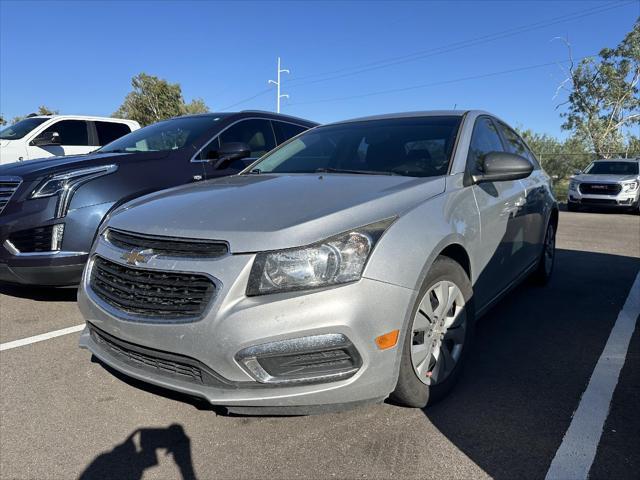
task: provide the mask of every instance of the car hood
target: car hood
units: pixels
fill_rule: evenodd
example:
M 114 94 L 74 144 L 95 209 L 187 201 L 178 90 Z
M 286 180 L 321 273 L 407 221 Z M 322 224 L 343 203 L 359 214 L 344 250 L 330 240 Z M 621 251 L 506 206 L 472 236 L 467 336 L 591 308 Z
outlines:
M 614 183 L 624 181 L 630 181 L 638 179 L 638 175 L 624 175 L 602 174 L 581 174 L 573 177 L 576 180 L 580 182 L 591 182 Z
M 223 240 L 229 242 L 232 253 L 253 252 L 286 248 L 310 244 L 353 228 L 398 215 L 424 201 L 443 192 L 445 187 L 445 177 L 419 178 L 395 176 L 324 174 L 284 174 L 280 175 L 261 174 L 234 176 L 154 193 L 129 202 L 110 219 L 109 227 L 152 235 L 189 238 Z
M 79 168 L 89 167 L 103 165 L 113 163 L 119 163 L 124 160 L 134 159 L 147 159 L 160 158 L 166 156 L 169 152 L 145 152 L 141 153 L 100 153 L 70 156 L 58 156 L 12 163 L 0 166 L 0 176 L 17 176 L 21 177 L 25 180 L 30 180 L 44 175 L 48 175 Z

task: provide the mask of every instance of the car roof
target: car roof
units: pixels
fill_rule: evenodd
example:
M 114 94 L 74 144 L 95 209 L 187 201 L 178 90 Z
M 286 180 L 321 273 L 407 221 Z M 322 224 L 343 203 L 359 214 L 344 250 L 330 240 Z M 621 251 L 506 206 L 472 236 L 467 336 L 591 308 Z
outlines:
M 267 111 L 257 110 L 242 110 L 244 111 L 228 112 L 211 112 L 173 117 L 173 119 L 182 118 L 205 117 L 235 117 L 239 118 L 258 117 L 276 119 L 280 119 L 284 121 L 290 121 L 296 123 L 300 123 L 308 125 L 318 125 L 318 123 L 316 122 L 298 117 Z M 171 118 L 166 120 L 172 120 Z
M 355 122 L 366 121 L 390 119 L 411 118 L 429 117 L 438 116 L 452 116 L 461 117 L 469 113 L 483 114 L 487 115 L 496 116 L 487 112 L 479 110 L 429 110 L 425 111 L 418 111 L 402 112 L 369 116 L 362 117 L 330 123 L 325 125 L 335 125 Z
M 34 115 L 26 117 L 26 118 L 61 119 L 74 119 L 106 121 L 124 123 L 138 123 L 134 120 L 125 119 L 114 117 L 106 117 L 86 115 L 79 115 L 65 114 L 63 115 L 57 114 L 55 115 Z

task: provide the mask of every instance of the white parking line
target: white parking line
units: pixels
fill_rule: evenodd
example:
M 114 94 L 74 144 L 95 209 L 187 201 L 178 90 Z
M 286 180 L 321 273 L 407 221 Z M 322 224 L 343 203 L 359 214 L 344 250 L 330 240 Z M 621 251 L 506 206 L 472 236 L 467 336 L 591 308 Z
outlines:
M 82 324 L 54 331 L 21 339 L 0 344 L 0 351 L 3 351 L 23 346 L 57 337 L 77 332 L 84 330 L 85 324 Z
M 609 411 L 611 401 L 621 370 L 624 365 L 629 343 L 635 328 L 637 318 L 640 314 L 640 271 L 635 279 L 624 305 L 612 329 L 607 342 L 593 372 L 588 385 L 573 416 L 571 423 L 555 456 L 546 475 L 546 480 L 565 479 L 586 479 L 591 468 Z

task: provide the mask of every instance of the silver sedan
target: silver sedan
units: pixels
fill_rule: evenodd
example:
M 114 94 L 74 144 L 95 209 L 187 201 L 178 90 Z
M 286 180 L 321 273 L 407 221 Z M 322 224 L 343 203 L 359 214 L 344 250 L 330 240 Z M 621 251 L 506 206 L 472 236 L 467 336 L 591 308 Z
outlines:
M 79 293 L 79 306 L 88 324 L 79 343 L 102 362 L 131 377 L 205 399 L 241 413 L 309 413 L 386 399 L 420 408 L 446 395 L 461 374 L 477 319 L 513 287 L 530 275 L 544 285 L 553 270 L 558 211 L 548 178 L 527 146 L 509 126 L 488 112 L 433 111 L 379 116 L 324 125 L 303 133 L 261 158 L 239 175 L 159 192 L 133 201 L 115 211 L 103 225 L 92 250 Z M 247 144 L 222 144 L 216 162 L 233 161 L 247 154 Z

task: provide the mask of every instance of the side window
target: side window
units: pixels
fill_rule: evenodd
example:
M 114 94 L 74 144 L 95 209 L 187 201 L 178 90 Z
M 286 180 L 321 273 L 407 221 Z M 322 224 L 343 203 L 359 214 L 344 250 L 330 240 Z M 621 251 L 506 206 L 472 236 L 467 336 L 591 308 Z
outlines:
M 78 146 L 89 146 L 87 124 L 87 122 L 80 120 L 62 120 L 55 123 L 46 129 L 44 133 L 51 133 L 56 132 L 60 135 L 61 145 Z
M 239 122 L 226 130 L 220 135 L 220 143 L 223 144 L 229 142 L 244 142 L 251 148 L 251 158 L 256 158 L 263 155 L 275 147 L 275 141 L 269 120 L 253 119 Z
M 212 140 L 204 147 L 202 149 L 196 158 L 198 160 L 206 161 L 207 160 L 213 160 L 218 158 L 218 152 L 220 145 L 219 137 L 217 136 Z
M 536 168 L 539 168 L 539 163 L 531 151 L 527 147 L 517 133 L 503 123 L 497 122 L 506 142 L 507 151 L 521 156 L 530 160 Z
M 476 121 L 472 135 L 468 156 L 467 163 L 472 172 L 481 172 L 483 159 L 487 154 L 496 151 L 505 151 L 494 123 L 487 117 L 480 117 Z
M 276 121 L 272 121 L 272 123 L 275 133 L 277 143 L 280 144 L 295 136 L 304 131 L 307 130 L 307 127 L 297 125 L 283 122 Z
M 94 122 L 97 132 L 99 145 L 103 146 L 131 132 L 130 126 L 122 123 L 98 121 Z

